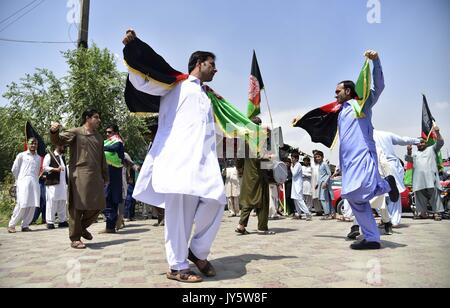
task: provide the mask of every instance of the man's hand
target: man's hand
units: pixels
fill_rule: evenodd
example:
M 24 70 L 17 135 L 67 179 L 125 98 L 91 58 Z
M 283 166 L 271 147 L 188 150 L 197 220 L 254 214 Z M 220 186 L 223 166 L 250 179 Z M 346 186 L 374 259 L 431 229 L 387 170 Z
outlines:
M 328 188 L 328 184 L 327 183 L 323 183 L 322 187 L 323 189 L 327 189 Z
M 301 118 L 301 116 L 298 116 L 294 118 L 291 123 L 293 127 L 294 127 Z
M 434 126 L 433 129 L 436 133 L 439 133 L 440 132 L 440 128 L 438 126 Z
M 368 58 L 373 61 L 374 60 L 378 59 L 379 55 L 378 56 L 378 52 L 371 50 L 367 50 L 364 54 L 364 56 Z
M 50 129 L 51 133 L 57 133 L 61 128 L 62 127 L 60 123 L 56 122 L 52 122 L 51 124 L 51 128 Z
M 132 41 L 136 38 L 136 34 L 134 30 L 132 29 L 128 29 L 126 33 L 126 35 L 123 40 L 124 41 L 122 41 L 124 45 L 126 45 Z

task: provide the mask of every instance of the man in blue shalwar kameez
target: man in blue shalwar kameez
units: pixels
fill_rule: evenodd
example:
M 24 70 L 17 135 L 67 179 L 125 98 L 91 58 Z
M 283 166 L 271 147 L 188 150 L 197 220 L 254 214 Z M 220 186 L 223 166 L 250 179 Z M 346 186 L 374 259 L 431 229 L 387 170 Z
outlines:
M 342 105 L 338 120 L 338 124 L 340 143 L 340 164 L 342 172 L 342 198 L 348 200 L 355 216 L 361 227 L 365 239 L 360 242 L 355 243 L 350 246 L 354 250 L 380 249 L 380 235 L 369 201 L 376 196 L 388 193 L 393 202 L 399 199 L 399 194 L 394 179 L 391 175 L 385 179 L 381 178 L 378 170 L 377 153 L 373 137 L 372 114 L 372 108 L 377 101 L 384 88 L 384 80 L 380 60 L 376 51 L 366 51 L 365 56 L 372 60 L 374 66 L 373 73 L 373 80 L 374 86 L 362 110 L 365 116 L 358 118 L 350 101 L 357 98 L 355 84 L 351 81 L 344 81 L 338 84 L 336 91 L 337 103 Z

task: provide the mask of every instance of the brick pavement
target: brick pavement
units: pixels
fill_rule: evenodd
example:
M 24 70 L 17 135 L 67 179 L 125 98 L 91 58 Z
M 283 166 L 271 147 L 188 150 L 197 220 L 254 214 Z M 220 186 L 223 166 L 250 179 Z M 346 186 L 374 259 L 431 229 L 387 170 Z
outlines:
M 80 251 L 69 248 L 67 229 L 49 231 L 42 226 L 34 226 L 35 232 L 7 234 L 6 229 L 0 230 L 0 287 L 122 287 L 177 288 L 191 287 L 200 288 L 225 287 L 234 288 L 337 287 L 450 287 L 450 221 L 435 222 L 431 220 L 420 220 L 404 219 L 402 228 L 394 230 L 393 236 L 382 236 L 383 249 L 378 251 L 351 251 L 345 237 L 351 224 L 334 221 L 320 221 L 316 216 L 312 222 L 282 219 L 269 222 L 269 227 L 278 234 L 265 236 L 253 233 L 245 236 L 237 235 L 234 231 L 239 218 L 229 218 L 225 215 L 217 238 L 214 244 L 210 258 L 218 273 L 217 277 L 205 279 L 201 284 L 183 284 L 166 279 L 165 274 L 167 267 L 164 250 L 163 227 L 152 227 L 153 220 L 138 221 L 127 224 L 127 228 L 116 234 L 98 235 L 98 231 L 104 227 L 103 222 L 90 227 L 95 239 L 87 243 L 88 249 Z M 249 230 L 255 232 L 257 218 L 251 216 Z

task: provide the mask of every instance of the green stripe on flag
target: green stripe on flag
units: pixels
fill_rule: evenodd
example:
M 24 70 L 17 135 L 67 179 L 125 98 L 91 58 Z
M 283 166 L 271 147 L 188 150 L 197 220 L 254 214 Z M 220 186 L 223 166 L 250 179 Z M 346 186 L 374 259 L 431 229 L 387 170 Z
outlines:
M 259 142 L 260 139 L 264 141 L 267 136 L 266 131 L 259 126 L 255 124 L 235 107 L 224 99 L 219 99 L 212 91 L 207 93 L 211 101 L 216 122 L 221 129 L 225 136 L 231 138 L 238 137 L 246 140 L 253 151 L 260 153 L 265 142 Z
M 351 104 L 355 112 L 357 118 L 362 118 L 365 116 L 362 110 L 366 102 L 370 95 L 371 87 L 371 77 L 370 64 L 369 59 L 366 59 L 357 81 L 355 88 L 358 98 L 357 102 L 353 101 L 352 100 Z
M 260 114 L 260 107 L 255 105 L 252 101 L 249 100 L 248 105 L 247 114 L 249 119 L 250 119 Z

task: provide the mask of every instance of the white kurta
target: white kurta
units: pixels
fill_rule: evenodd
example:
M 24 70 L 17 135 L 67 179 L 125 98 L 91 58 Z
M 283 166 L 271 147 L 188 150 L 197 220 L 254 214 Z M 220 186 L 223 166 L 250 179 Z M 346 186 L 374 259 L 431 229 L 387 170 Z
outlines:
M 307 167 L 308 166 L 302 166 L 303 187 L 303 195 L 311 196 L 312 194 L 312 182 L 311 184 L 312 176 L 312 168 L 311 166 Z
M 302 168 L 301 164 L 298 162 L 294 165 L 296 166 L 291 167 L 292 177 L 291 199 L 298 200 L 302 200 L 304 199 L 303 194 L 303 181 Z
M 46 190 L 47 200 L 60 201 L 67 201 L 67 193 L 66 172 L 67 168 L 62 159 L 60 157 L 59 163 L 63 169 L 60 173 L 60 179 L 59 184 L 55 185 L 46 186 Z M 51 159 L 50 154 L 47 154 L 44 159 L 43 164 L 43 168 L 45 172 L 49 172 L 54 168 L 50 166 Z M 55 151 L 53 154 L 58 160 L 59 153 Z
M 315 164 L 315 162 L 311 162 L 312 176 L 311 181 L 311 185 L 312 195 L 313 199 L 318 199 L 319 197 L 319 189 L 317 189 L 315 188 L 318 183 L 319 165 Z
M 394 145 L 404 146 L 417 144 L 421 141 L 418 138 L 402 137 L 389 132 L 374 130 L 373 136 L 377 147 L 380 147 L 390 165 L 391 170 L 393 175 L 396 180 L 396 183 L 400 193 L 404 192 L 406 188 L 404 184 L 404 169 L 400 162 L 400 159 L 395 155 Z
M 11 171 L 15 177 L 17 190 L 17 206 L 21 209 L 25 208 L 38 207 L 40 206 L 40 194 L 39 177 L 41 158 L 38 154 L 32 154 L 28 151 L 26 151 L 18 154 L 15 160 Z
M 225 169 L 226 174 L 225 187 L 226 197 L 238 197 L 240 194 L 240 184 L 239 179 L 238 172 L 236 167 L 230 167 Z
M 195 196 L 207 199 L 217 200 L 222 204 L 226 204 L 224 184 L 222 179 L 216 151 L 216 141 L 214 120 L 211 103 L 198 79 L 191 76 L 185 81 L 179 83 L 171 90 L 162 91 L 139 76 L 130 72 L 129 78 L 135 88 L 143 92 L 153 95 L 163 95 L 160 104 L 158 131 L 152 146 L 144 162 L 134 190 L 133 198 L 142 202 L 164 208 L 165 194 L 179 194 Z

